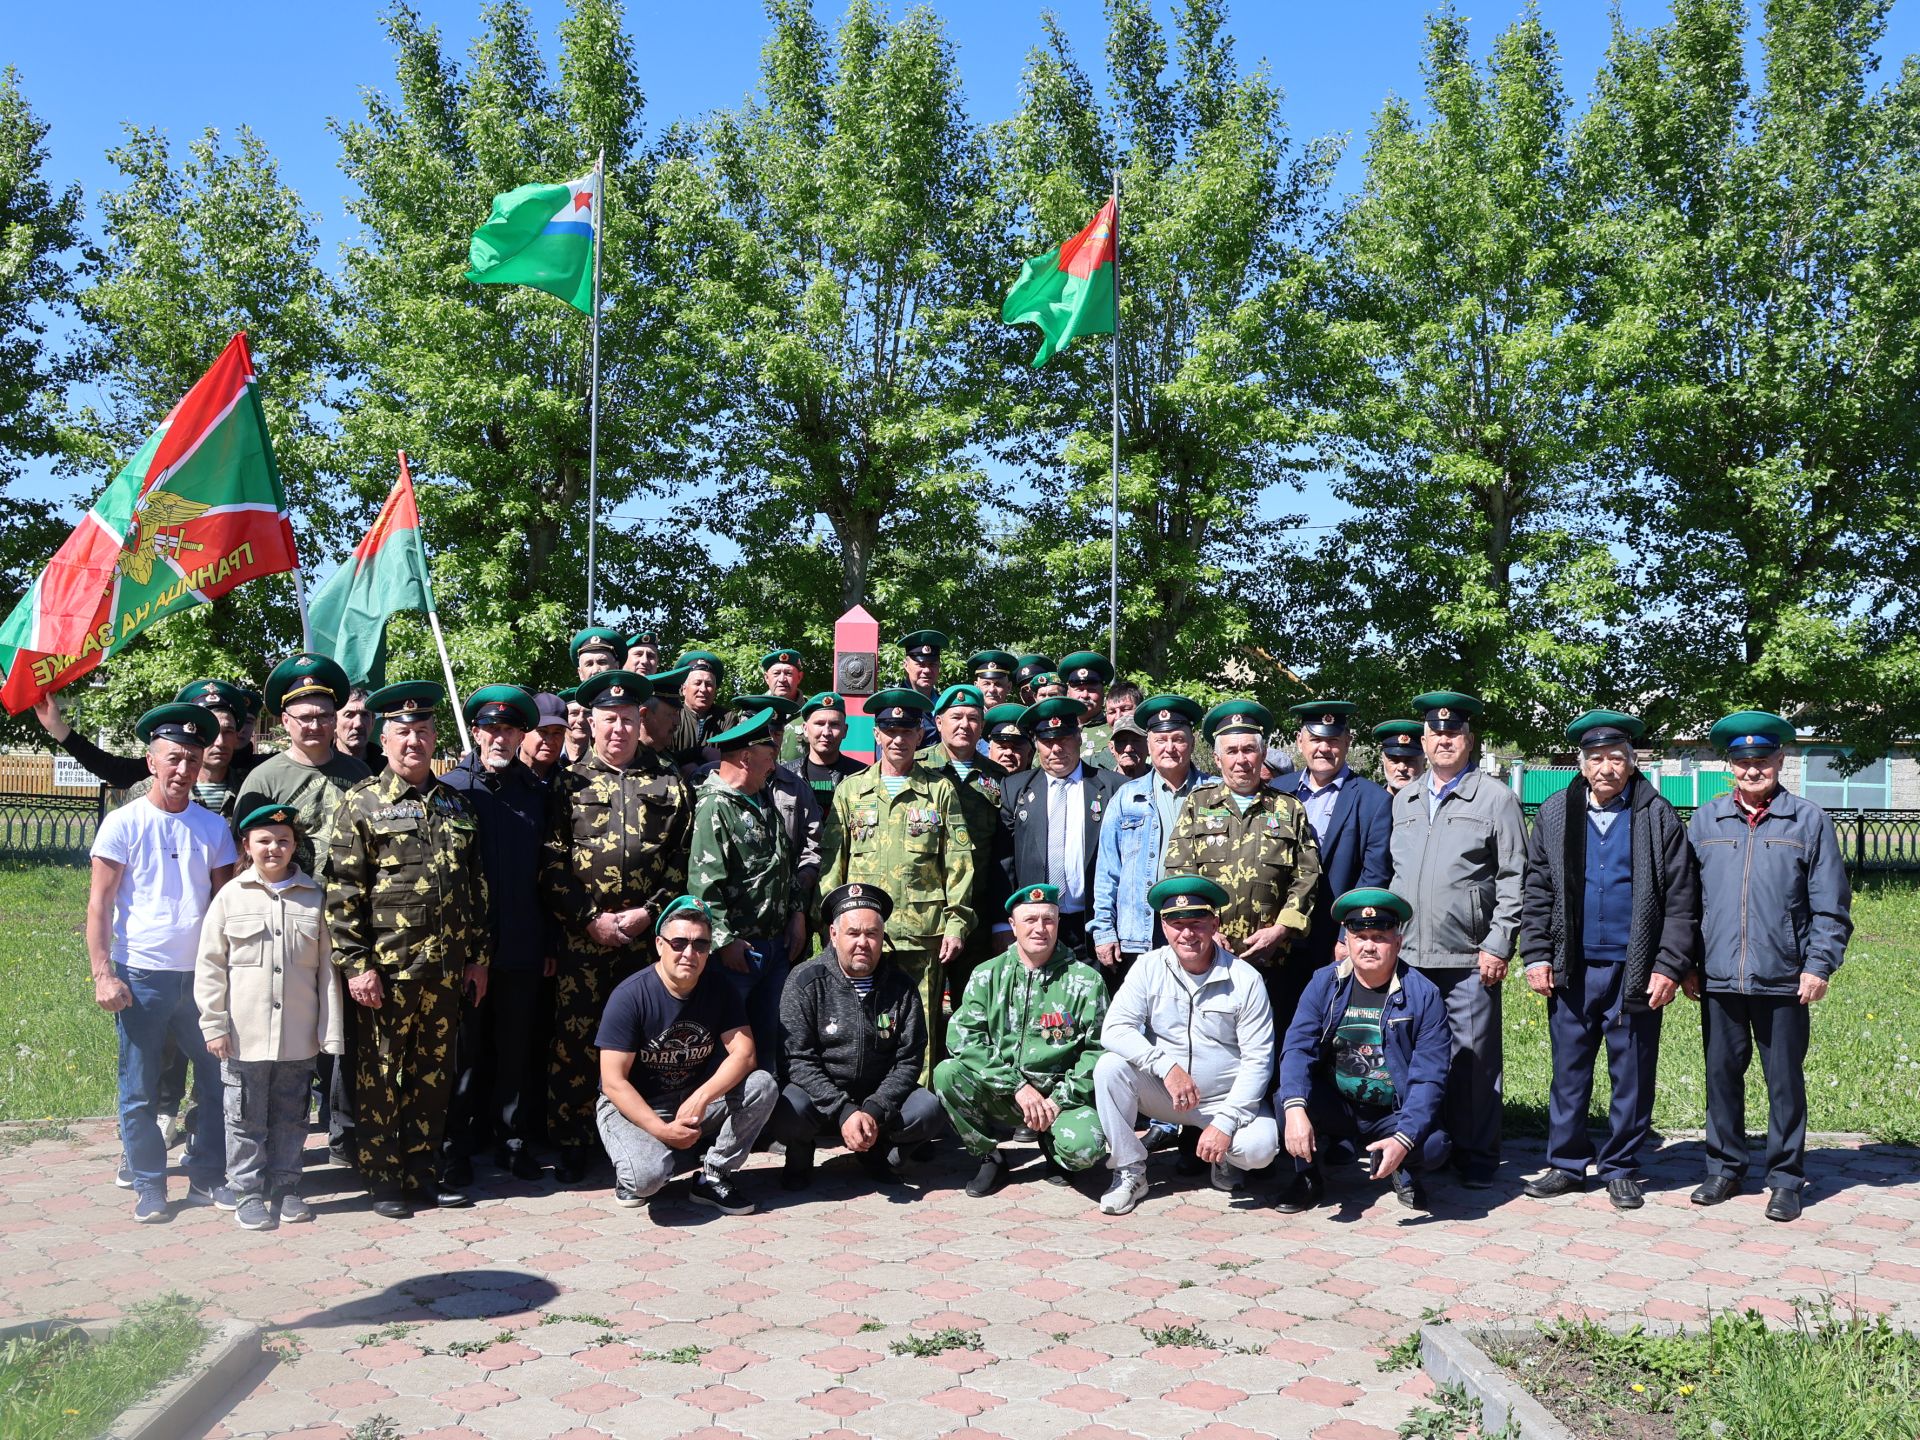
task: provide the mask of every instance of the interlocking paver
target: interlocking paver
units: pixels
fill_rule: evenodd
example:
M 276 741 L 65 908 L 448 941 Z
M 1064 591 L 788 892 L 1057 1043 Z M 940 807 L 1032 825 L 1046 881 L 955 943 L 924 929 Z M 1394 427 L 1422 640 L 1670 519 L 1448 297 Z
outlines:
M 1597 1191 L 1544 1204 L 1519 1197 L 1518 1179 L 1539 1157 L 1517 1144 L 1502 1189 L 1476 1195 L 1436 1183 L 1434 1215 L 1412 1216 L 1383 1195 L 1337 1188 L 1337 1206 L 1294 1218 L 1178 1182 L 1157 1158 L 1149 1201 L 1126 1218 L 1094 1214 L 1099 1175 L 1078 1190 L 1042 1185 L 1024 1169 L 1001 1194 L 975 1203 L 957 1192 L 969 1166 L 952 1156 L 908 1204 L 864 1190 L 852 1168 L 830 1157 L 810 1198 L 778 1193 L 764 1157 L 752 1169 L 768 1208 L 750 1219 L 716 1217 L 669 1196 L 647 1211 L 618 1211 L 599 1193 L 504 1181 L 483 1166 L 476 1207 L 397 1223 L 372 1219 L 341 1171 L 310 1171 L 318 1223 L 251 1235 L 210 1211 L 184 1211 L 167 1227 L 134 1227 L 111 1183 L 113 1127 L 97 1121 L 0 1158 L 0 1318 L 50 1313 L 103 1317 L 168 1288 L 203 1296 L 213 1310 L 291 1329 L 303 1349 L 299 1362 L 266 1368 L 210 1434 L 228 1440 L 289 1434 L 328 1440 L 381 1413 L 403 1433 L 445 1440 L 585 1440 L 642 1434 L 667 1440 L 986 1440 L 1241 1440 L 1267 1435 L 1388 1440 L 1431 1389 L 1417 1372 L 1379 1373 L 1376 1361 L 1433 1306 L 1458 1323 L 1570 1316 L 1698 1321 L 1710 1307 L 1745 1304 L 1784 1318 L 1796 1297 L 1836 1293 L 1905 1324 L 1920 1324 L 1920 1168 L 1912 1153 L 1882 1146 L 1816 1146 L 1810 1210 L 1791 1230 L 1763 1220 L 1764 1197 L 1750 1192 L 1709 1214 L 1686 1203 L 1700 1165 L 1697 1144 L 1668 1142 L 1652 1161 L 1648 1207 L 1620 1216 Z M 889 1353 L 892 1342 L 949 1328 L 981 1333 L 981 1346 L 924 1357 Z M 1142 1332 L 1195 1326 L 1206 1346 L 1158 1346 Z

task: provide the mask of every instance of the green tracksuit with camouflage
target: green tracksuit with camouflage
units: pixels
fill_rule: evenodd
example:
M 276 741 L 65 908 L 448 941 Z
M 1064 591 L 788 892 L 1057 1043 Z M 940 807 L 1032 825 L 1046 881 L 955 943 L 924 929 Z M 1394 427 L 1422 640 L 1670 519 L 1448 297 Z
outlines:
M 461 980 L 467 966 L 489 964 L 492 944 L 476 817 L 468 797 L 431 776 L 417 788 L 389 768 L 348 788 L 332 818 L 325 907 L 335 962 L 346 979 L 376 971 L 384 990 L 379 1007 L 356 1006 L 355 1125 L 359 1169 L 372 1187 L 432 1194 L 454 1083 Z
M 1000 836 L 1001 786 L 1008 776 L 1004 768 L 982 755 L 972 761 L 970 772 L 963 775 L 942 743 L 919 753 L 920 762 L 948 777 L 954 783 L 973 844 L 974 882 L 970 902 L 977 922 L 960 957 L 948 966 L 943 980 L 956 1007 L 974 968 L 998 954 L 991 918 L 1003 914 L 1008 884 L 1004 867 L 996 863 L 991 849 Z M 929 1022 L 935 1061 L 945 1055 L 943 1016 L 936 1013 Z
M 644 745 L 626 768 L 616 767 L 593 752 L 555 774 L 552 784 L 551 817 L 541 865 L 540 892 L 562 940 L 556 973 L 556 1001 L 548 1101 L 550 1139 L 563 1147 L 597 1145 L 598 1051 L 592 1044 L 606 1000 L 618 979 L 652 960 L 651 932 L 635 933 L 628 948 L 603 947 L 589 938 L 586 927 L 600 914 L 644 906 L 657 918 L 664 906 L 685 891 L 693 809 L 691 792 L 677 771 Z
M 716 951 L 738 939 L 758 941 L 783 935 L 793 908 L 793 857 L 787 831 L 766 789 L 752 798 L 722 780 L 716 771 L 703 778 L 696 790 L 687 892 L 707 905 L 714 918 L 713 944 Z
M 1029 1083 L 1061 1111 L 1050 1130 L 1041 1136 L 1042 1149 L 1067 1171 L 1086 1170 L 1106 1156 L 1106 1145 L 1094 1106 L 1093 1080 L 1108 997 L 1104 980 L 1090 967 L 1058 949 L 1044 966 L 1029 970 L 1014 947 L 975 969 L 949 1025 L 949 1057 L 934 1070 L 933 1086 L 968 1152 L 984 1159 L 996 1146 L 995 1131 L 1008 1132 L 1024 1123 L 1014 1092 Z

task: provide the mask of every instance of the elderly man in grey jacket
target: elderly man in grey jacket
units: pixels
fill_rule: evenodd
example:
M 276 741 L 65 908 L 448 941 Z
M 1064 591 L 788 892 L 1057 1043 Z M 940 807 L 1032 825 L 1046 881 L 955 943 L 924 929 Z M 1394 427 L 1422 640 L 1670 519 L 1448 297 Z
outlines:
M 1096 1108 L 1108 1142 L 1113 1179 L 1099 1206 L 1103 1214 L 1129 1213 L 1146 1194 L 1146 1146 L 1133 1130 L 1140 1116 L 1202 1129 L 1195 1153 L 1211 1166 L 1213 1187 L 1229 1191 L 1239 1188 L 1243 1174 L 1269 1166 L 1278 1152 L 1279 1128 L 1267 1099 L 1275 1053 L 1272 1011 L 1261 972 L 1217 944 L 1218 910 L 1230 899 L 1222 886 L 1197 875 L 1169 875 L 1147 892 L 1169 942 L 1140 956 L 1107 1010 L 1093 1082 Z
M 1767 1218 L 1791 1222 L 1801 1213 L 1807 1117 L 1804 1065 L 1810 1034 L 1809 1007 L 1825 996 L 1832 975 L 1840 967 L 1852 929 L 1850 887 L 1832 821 L 1821 808 L 1782 789 L 1779 778 L 1794 727 L 1777 714 L 1745 710 L 1724 717 L 1712 728 L 1711 741 L 1731 762 L 1735 789 L 1696 809 L 1687 831 L 1700 865 L 1704 967 L 1702 1022 L 1706 1065 L 1708 1178 L 1690 1197 L 1696 1205 L 1717 1205 L 1737 1193 L 1747 1168 L 1745 1074 L 1758 1047 L 1768 1093 Z M 1689 994 L 1702 987 L 1691 979 Z
M 1478 697 L 1455 691 L 1435 691 L 1416 697 L 1413 704 L 1424 716 L 1423 746 L 1430 766 L 1424 781 L 1407 785 L 1393 797 L 1392 890 L 1413 905 L 1401 958 L 1439 988 L 1445 1003 L 1453 1050 L 1443 1128 L 1453 1137 L 1454 1163 L 1466 1188 L 1485 1189 L 1493 1184 L 1500 1156 L 1503 1061 L 1500 990 L 1515 950 L 1521 915 L 1526 840 L 1519 801 L 1506 785 L 1475 767 L 1472 723 L 1484 710 Z

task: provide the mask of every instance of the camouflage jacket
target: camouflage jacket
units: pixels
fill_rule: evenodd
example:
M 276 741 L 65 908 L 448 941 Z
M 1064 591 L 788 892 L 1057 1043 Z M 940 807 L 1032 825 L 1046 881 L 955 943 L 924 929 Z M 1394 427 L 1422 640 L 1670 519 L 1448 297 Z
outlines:
M 645 905 L 654 915 L 684 891 L 693 814 L 692 795 L 684 780 L 655 753 L 643 746 L 626 768 L 615 768 L 593 752 L 555 775 L 551 793 L 552 810 L 543 853 L 540 888 L 550 916 L 563 928 L 572 947 L 609 954 L 586 937 L 586 926 L 601 913 Z
M 759 940 L 783 934 L 794 905 L 792 844 L 782 816 L 776 811 L 770 788 L 764 788 L 758 797 L 749 797 L 711 772 L 697 785 L 686 891 L 706 904 L 714 917 L 713 943 L 717 949 L 737 939 Z
M 1111 726 L 1102 721 L 1082 726 L 1082 763 L 1090 767 L 1117 770 L 1117 764 L 1111 750 Z
M 1093 1073 L 1101 1051 L 1100 1036 L 1107 1006 L 1106 983 L 1095 971 L 1059 948 L 1045 965 L 1030 971 L 1014 947 L 975 968 L 948 1027 L 949 1056 L 979 1076 L 994 1092 L 1011 1095 L 1024 1081 L 1062 1109 L 1093 1104 Z
M 952 763 L 944 743 L 924 750 L 916 757 L 925 766 L 948 778 L 955 787 L 973 844 L 974 884 L 971 901 L 976 920 L 976 939 L 990 934 L 993 921 L 1002 914 L 1007 892 L 1004 868 L 997 863 L 992 848 L 1001 835 L 1000 816 L 1003 783 L 1007 777 L 1005 769 L 983 755 L 974 760 L 970 773 L 964 777 Z
M 336 963 L 342 974 L 353 977 L 375 968 L 388 979 L 406 979 L 490 963 L 492 943 L 477 820 L 470 798 L 435 778 L 416 788 L 389 768 L 350 787 L 332 818 L 325 911 Z
M 878 764 L 844 780 L 835 790 L 823 831 L 820 888 L 823 895 L 848 882 L 872 883 L 885 890 L 895 903 L 886 933 L 898 943 L 922 948 L 946 936 L 963 941 L 976 922 L 971 900 L 974 877 L 974 843 L 953 781 L 926 766 L 916 764 L 897 796 L 889 796 Z
M 1279 923 L 1301 938 L 1309 929 L 1313 902 L 1321 868 L 1316 842 L 1303 806 L 1296 798 L 1262 787 L 1245 813 L 1240 813 L 1225 780 L 1198 785 L 1188 794 L 1166 844 L 1164 872 L 1196 874 L 1218 882 L 1229 894 L 1229 903 L 1220 911 L 1220 942 L 1235 953 L 1254 931 Z

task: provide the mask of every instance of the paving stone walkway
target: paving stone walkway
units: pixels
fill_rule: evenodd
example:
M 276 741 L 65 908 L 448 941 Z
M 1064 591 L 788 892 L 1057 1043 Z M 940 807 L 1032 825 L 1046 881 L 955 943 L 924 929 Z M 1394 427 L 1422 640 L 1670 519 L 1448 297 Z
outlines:
M 1460 1321 L 1583 1315 L 1688 1320 L 1730 1303 L 1788 1317 L 1794 1297 L 1828 1296 L 1920 1326 L 1920 1156 L 1856 1142 L 1818 1149 L 1807 1215 L 1794 1226 L 1769 1225 L 1753 1192 L 1709 1213 L 1686 1203 L 1700 1170 L 1696 1145 L 1668 1142 L 1653 1161 L 1648 1207 L 1619 1216 L 1600 1193 L 1532 1203 L 1518 1193 L 1538 1149 L 1512 1144 L 1499 1189 L 1483 1194 L 1437 1186 L 1435 1213 L 1416 1217 L 1383 1194 L 1334 1179 L 1338 1205 L 1293 1218 L 1174 1179 L 1170 1156 L 1155 1156 L 1153 1194 L 1131 1217 L 1100 1217 L 1091 1198 L 1105 1175 L 1059 1189 L 1027 1169 L 994 1198 L 968 1200 L 962 1156 L 935 1163 L 923 1188 L 875 1194 L 846 1159 L 827 1158 L 809 1197 L 780 1192 L 775 1160 L 755 1160 L 762 1213 L 733 1219 L 685 1205 L 681 1180 L 653 1211 L 616 1210 L 605 1192 L 518 1183 L 484 1166 L 478 1205 L 394 1223 L 373 1218 L 336 1169 L 309 1171 L 319 1222 L 252 1235 L 212 1210 L 185 1210 L 166 1226 L 133 1225 L 130 1199 L 109 1182 L 118 1149 L 107 1121 L 0 1157 L 0 1317 L 103 1316 L 173 1288 L 208 1299 L 211 1309 L 280 1328 L 298 1356 L 266 1366 L 208 1435 L 340 1437 L 379 1414 L 397 1435 L 447 1440 L 871 1437 L 1002 1436 L 1009 1440 L 1239 1440 L 1267 1436 L 1388 1440 L 1429 1389 L 1414 1371 L 1381 1372 L 1376 1362 L 1430 1310 Z M 897 1355 L 893 1347 L 948 1331 L 977 1332 L 979 1348 Z

